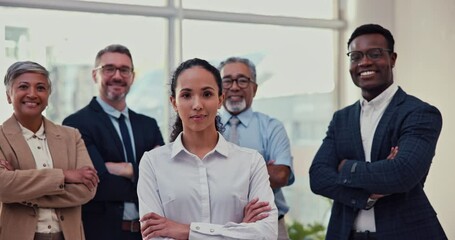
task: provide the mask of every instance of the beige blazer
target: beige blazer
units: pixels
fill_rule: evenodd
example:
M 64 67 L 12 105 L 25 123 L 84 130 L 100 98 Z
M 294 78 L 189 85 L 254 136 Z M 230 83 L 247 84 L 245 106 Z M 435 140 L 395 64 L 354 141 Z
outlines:
M 96 191 L 91 191 L 82 184 L 65 184 L 62 170 L 79 168 L 85 166 L 93 166 L 79 131 L 70 127 L 57 125 L 44 118 L 44 128 L 54 168 L 37 170 L 33 156 L 23 136 L 19 125 L 13 115 L 0 126 L 0 159 L 5 159 L 11 163 L 16 171 L 9 171 L 0 167 L 0 223 L 0 240 L 20 239 L 25 240 L 33 240 L 37 224 L 37 208 L 55 208 L 65 239 L 74 240 L 85 239 L 81 216 L 81 205 L 87 202 L 94 197 Z

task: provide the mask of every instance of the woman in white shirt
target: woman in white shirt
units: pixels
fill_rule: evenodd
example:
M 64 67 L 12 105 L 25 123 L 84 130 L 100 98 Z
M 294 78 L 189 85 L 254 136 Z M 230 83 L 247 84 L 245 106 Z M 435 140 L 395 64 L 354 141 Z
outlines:
M 178 115 L 171 136 L 171 143 L 145 153 L 140 162 L 138 189 L 142 236 L 147 239 L 277 239 L 277 212 L 264 160 L 258 152 L 227 142 L 218 131 L 222 128 L 216 111 L 221 107 L 224 98 L 221 87 L 221 78 L 218 70 L 203 59 L 191 59 L 182 63 L 176 70 L 172 78 L 170 102 Z

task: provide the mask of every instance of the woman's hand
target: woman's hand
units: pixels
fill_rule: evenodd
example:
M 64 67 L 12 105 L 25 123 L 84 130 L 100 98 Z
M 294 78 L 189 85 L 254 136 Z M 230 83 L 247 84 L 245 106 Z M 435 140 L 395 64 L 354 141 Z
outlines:
M 252 223 L 263 219 L 269 216 L 267 212 L 271 210 L 271 208 L 269 204 L 269 202 L 260 202 L 258 198 L 256 197 L 247 204 L 244 209 L 244 217 L 242 221 L 242 222 L 247 223 Z
M 99 182 L 99 178 L 98 177 L 97 172 L 93 167 L 85 166 L 78 169 L 64 170 L 63 171 L 65 178 L 65 183 L 77 183 L 75 184 L 81 183 L 85 185 L 90 191 L 93 191 L 97 186 Z
M 146 214 L 140 219 L 141 225 L 141 231 L 143 239 L 147 240 L 156 237 L 165 237 L 177 239 L 189 239 L 190 225 L 186 224 L 181 224 L 170 220 L 155 213 L 151 212 L 151 213 Z
M 14 168 L 8 161 L 1 159 L 0 162 L 0 167 L 5 169 L 9 171 L 13 171 L 15 170 Z

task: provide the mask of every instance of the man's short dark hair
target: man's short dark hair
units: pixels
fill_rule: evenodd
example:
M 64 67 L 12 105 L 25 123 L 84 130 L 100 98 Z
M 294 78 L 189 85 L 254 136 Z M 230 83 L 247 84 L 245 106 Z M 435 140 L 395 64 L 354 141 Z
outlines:
M 122 45 L 118 44 L 112 44 L 102 49 L 97 53 L 95 61 L 95 67 L 98 67 L 98 65 L 103 54 L 104 55 L 106 53 L 118 53 L 127 55 L 130 59 L 131 60 L 132 68 L 134 71 L 134 66 L 131 53 L 130 52 L 128 48 Z
M 350 44 L 356 37 L 367 34 L 381 34 L 386 40 L 388 45 L 388 49 L 390 49 L 392 53 L 393 51 L 394 53 L 394 44 L 395 42 L 393 36 L 389 30 L 377 24 L 367 24 L 359 26 L 355 29 L 350 38 L 348 41 L 347 45 L 348 49 Z

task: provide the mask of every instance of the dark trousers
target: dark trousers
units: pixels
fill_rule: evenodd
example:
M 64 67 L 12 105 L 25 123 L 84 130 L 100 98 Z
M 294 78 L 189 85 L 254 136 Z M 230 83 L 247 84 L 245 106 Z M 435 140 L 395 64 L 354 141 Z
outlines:
M 377 240 L 376 233 L 367 231 L 365 232 L 360 232 L 352 231 L 350 236 L 349 240 Z
M 59 233 L 35 233 L 34 240 L 64 240 L 64 237 L 62 232 L 57 232 Z
M 122 238 L 120 239 L 125 240 L 142 240 L 142 236 L 140 232 L 134 232 L 126 231 L 122 231 Z

